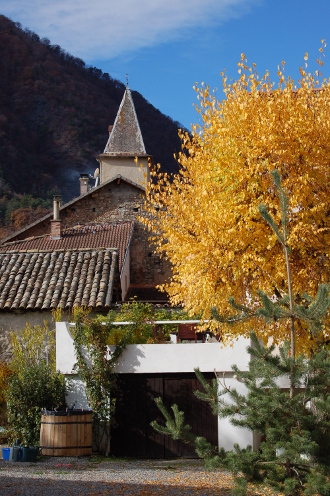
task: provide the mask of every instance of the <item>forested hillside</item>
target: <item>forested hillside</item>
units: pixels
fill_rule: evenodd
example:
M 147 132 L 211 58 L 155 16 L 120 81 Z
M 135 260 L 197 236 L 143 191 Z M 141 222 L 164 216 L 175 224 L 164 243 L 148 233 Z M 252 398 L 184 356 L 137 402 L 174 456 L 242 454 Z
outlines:
M 78 177 L 81 172 L 93 172 L 98 165 L 94 157 L 103 150 L 108 137 L 108 126 L 113 123 L 125 89 L 124 85 L 95 67 L 89 67 L 80 59 L 69 54 L 45 38 L 40 39 L 38 35 L 0 15 L 0 182 L 2 201 L 0 199 L 0 223 L 9 225 L 10 217 L 6 207 L 10 199 L 13 205 L 23 204 L 18 208 L 31 208 L 23 206 L 34 198 L 48 199 L 50 190 L 58 190 L 66 201 L 78 194 Z M 134 101 L 147 152 L 153 155 L 154 161 L 162 163 L 162 169 L 172 173 L 178 167 L 172 155 L 181 148 L 178 133 L 178 125 L 147 102 L 140 93 L 132 91 Z M 40 209 L 49 204 L 38 200 Z

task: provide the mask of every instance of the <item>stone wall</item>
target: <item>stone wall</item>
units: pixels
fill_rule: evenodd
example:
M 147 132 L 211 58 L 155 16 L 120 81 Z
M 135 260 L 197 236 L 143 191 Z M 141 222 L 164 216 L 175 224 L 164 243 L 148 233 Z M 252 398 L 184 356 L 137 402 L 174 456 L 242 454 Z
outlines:
M 170 264 L 163 258 L 153 254 L 153 250 L 148 241 L 148 234 L 144 227 L 137 219 L 144 201 L 143 191 L 121 180 L 116 180 L 104 186 L 61 209 L 60 214 L 63 228 L 92 223 L 112 222 L 128 220 L 134 220 L 135 224 L 131 247 L 130 283 L 135 284 L 161 284 L 171 276 Z M 50 225 L 51 217 L 18 235 L 17 240 L 50 233 Z
M 47 310 L 48 311 L 29 311 L 5 312 L 7 311 L 0 312 L 0 362 L 9 360 L 11 355 L 11 339 L 10 334 L 13 332 L 18 333 L 24 329 L 27 323 L 31 326 L 41 326 L 45 324 L 48 325 L 49 329 L 55 329 L 56 325 L 51 311 Z M 95 318 L 98 314 L 107 315 L 108 310 L 100 311 L 102 310 L 95 310 L 90 313 L 90 317 Z M 63 320 L 72 320 L 72 314 L 68 311 L 62 311 L 61 316 Z

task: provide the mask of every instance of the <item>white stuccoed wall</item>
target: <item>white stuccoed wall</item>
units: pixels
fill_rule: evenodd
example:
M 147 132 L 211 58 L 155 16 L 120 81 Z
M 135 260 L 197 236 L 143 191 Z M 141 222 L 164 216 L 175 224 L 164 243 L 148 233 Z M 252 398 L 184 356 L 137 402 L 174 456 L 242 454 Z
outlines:
M 240 338 L 231 346 L 223 347 L 218 343 L 164 344 L 129 345 L 120 358 L 116 368 L 116 373 L 192 373 L 197 366 L 203 372 L 212 372 L 216 371 L 219 378 L 219 388 L 225 372 L 226 386 L 234 387 L 241 393 L 246 392 L 243 384 L 233 378 L 231 365 L 236 364 L 241 371 L 248 370 L 250 358 L 246 351 L 246 347 L 250 344 L 250 339 Z M 77 408 L 87 408 L 88 406 L 83 384 L 73 369 L 76 360 L 74 351 L 73 340 L 70 333 L 70 325 L 65 322 L 57 322 L 56 327 L 56 368 L 72 381 L 72 389 L 67 398 L 69 407 L 75 402 Z M 227 450 L 233 449 L 234 444 L 238 443 L 242 448 L 250 444 L 256 449 L 258 442 L 249 430 L 232 426 L 227 419 L 218 420 L 218 437 L 219 447 L 223 447 Z

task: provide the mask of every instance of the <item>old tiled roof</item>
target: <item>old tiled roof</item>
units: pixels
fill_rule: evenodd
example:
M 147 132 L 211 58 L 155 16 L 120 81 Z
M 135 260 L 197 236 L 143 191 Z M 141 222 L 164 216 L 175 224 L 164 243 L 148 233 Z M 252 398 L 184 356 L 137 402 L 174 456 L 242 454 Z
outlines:
M 61 239 L 56 240 L 52 239 L 49 234 L 27 239 L 20 241 L 15 241 L 0 245 L 0 253 L 8 253 L 34 251 L 46 251 L 63 250 L 61 251 L 80 249 L 89 249 L 114 248 L 118 252 L 119 260 L 119 270 L 121 271 L 132 233 L 134 224 L 132 221 L 126 221 L 113 224 L 104 223 L 104 224 L 78 226 L 71 228 L 63 229 Z
M 77 306 L 83 306 L 95 308 L 109 308 L 112 302 L 114 283 L 118 272 L 117 251 L 99 249 L 95 250 L 41 252 L 31 253 L 0 253 L 0 310 L 47 310 L 56 308 L 67 309 Z
M 104 151 L 105 154 L 124 155 L 130 154 L 139 156 L 146 155 L 146 152 L 141 132 L 136 113 L 130 90 L 127 86 L 124 94 L 117 116 Z
M 118 179 L 126 183 L 143 192 L 146 191 L 144 187 L 135 183 L 132 181 L 118 174 L 114 177 L 106 181 L 100 185 L 94 188 L 92 188 L 86 193 L 77 197 L 65 204 L 61 205 L 60 210 L 60 214 L 65 211 L 68 207 L 72 207 L 76 203 L 80 202 L 84 197 L 92 196 L 98 192 L 98 191 L 112 183 L 118 181 Z M 21 236 L 24 232 L 31 228 L 35 226 L 51 219 L 53 215 L 52 209 L 48 214 L 34 222 L 14 233 L 0 242 L 0 246 L 10 241 L 15 239 L 17 236 Z
M 163 303 L 168 302 L 168 295 L 166 292 L 162 292 L 154 286 L 150 285 L 137 285 L 131 284 L 129 287 L 125 297 L 125 301 L 128 301 L 134 299 L 141 302 L 159 303 Z

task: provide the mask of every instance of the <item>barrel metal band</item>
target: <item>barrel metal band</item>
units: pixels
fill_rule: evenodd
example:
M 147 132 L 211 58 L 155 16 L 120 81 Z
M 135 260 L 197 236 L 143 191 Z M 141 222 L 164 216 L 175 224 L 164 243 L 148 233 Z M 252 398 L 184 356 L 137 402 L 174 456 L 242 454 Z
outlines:
M 87 449 L 87 448 L 91 449 L 93 447 L 91 446 L 69 446 L 63 447 L 45 446 L 40 447 L 43 449 L 59 450 L 60 449 Z
M 47 422 L 41 421 L 41 424 L 48 424 L 56 426 L 57 425 L 66 425 L 70 426 L 78 424 L 84 424 L 84 425 L 88 424 L 92 424 L 92 422 L 91 421 L 85 422 L 66 422 Z

